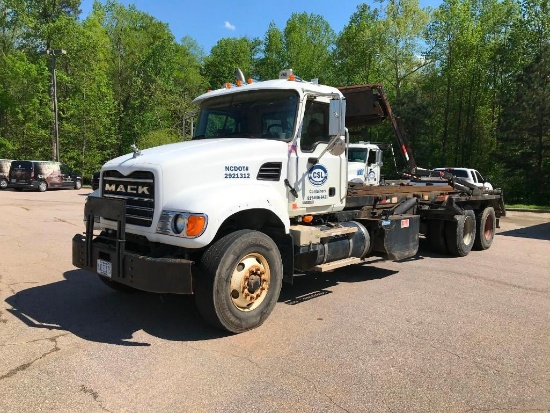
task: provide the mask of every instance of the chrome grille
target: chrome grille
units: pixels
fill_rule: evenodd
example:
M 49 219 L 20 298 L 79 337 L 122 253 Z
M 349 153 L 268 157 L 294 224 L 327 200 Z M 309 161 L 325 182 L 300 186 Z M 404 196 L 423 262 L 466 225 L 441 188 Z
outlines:
M 104 171 L 101 187 L 101 193 L 103 197 L 110 198 L 126 199 L 126 223 L 140 226 L 149 227 L 152 225 L 155 205 L 154 194 L 154 173 L 146 171 L 136 171 L 126 176 L 117 171 Z

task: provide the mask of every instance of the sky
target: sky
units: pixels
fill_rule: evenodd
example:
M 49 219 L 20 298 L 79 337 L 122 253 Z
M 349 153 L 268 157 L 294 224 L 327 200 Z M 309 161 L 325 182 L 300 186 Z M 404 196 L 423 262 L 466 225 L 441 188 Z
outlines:
M 361 1 L 339 0 L 292 0 L 242 0 L 238 1 L 218 0 L 118 0 L 118 2 L 127 6 L 133 4 L 137 10 L 144 12 L 169 25 L 171 31 L 178 42 L 185 36 L 189 36 L 196 40 L 206 54 L 210 53 L 211 48 L 221 39 L 225 37 L 245 37 L 263 39 L 269 25 L 273 21 L 280 30 L 284 29 L 287 21 L 293 12 L 318 14 L 324 17 L 336 33 L 340 32 L 349 22 L 350 17 L 356 10 Z M 82 20 L 90 13 L 94 0 L 81 0 Z M 420 0 L 421 6 L 433 5 L 439 0 Z M 366 2 L 373 7 L 380 7 L 380 3 L 372 1 Z

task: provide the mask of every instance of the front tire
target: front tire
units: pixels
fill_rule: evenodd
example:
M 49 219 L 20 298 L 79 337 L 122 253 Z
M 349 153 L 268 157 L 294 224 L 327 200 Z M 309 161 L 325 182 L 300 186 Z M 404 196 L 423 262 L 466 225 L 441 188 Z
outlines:
M 474 244 L 474 249 L 479 250 L 484 250 L 489 249 L 492 244 L 494 238 L 496 227 L 496 219 L 495 212 L 493 207 L 487 207 L 481 212 L 477 215 L 476 219 L 477 229 L 476 234 L 476 238 Z
M 38 185 L 38 190 L 41 192 L 45 192 L 48 188 L 47 183 L 45 181 L 41 181 Z
M 80 180 L 76 180 L 75 182 L 74 189 L 77 190 L 81 189 L 82 185 L 82 182 Z
M 462 257 L 468 255 L 473 246 L 476 234 L 476 221 L 474 212 L 471 210 L 465 210 L 463 215 L 456 215 L 454 221 L 446 221 L 445 231 L 447 247 L 451 255 Z
M 213 326 L 234 333 L 240 333 L 260 326 L 267 318 L 275 306 L 279 296 L 282 283 L 282 261 L 277 246 L 270 237 L 260 232 L 249 230 L 240 230 L 229 234 L 218 240 L 206 251 L 201 260 L 199 272 L 195 279 L 195 296 L 198 309 L 203 318 Z
M 6 189 L 8 185 L 8 181 L 5 179 L 0 179 L 0 190 L 2 190 Z

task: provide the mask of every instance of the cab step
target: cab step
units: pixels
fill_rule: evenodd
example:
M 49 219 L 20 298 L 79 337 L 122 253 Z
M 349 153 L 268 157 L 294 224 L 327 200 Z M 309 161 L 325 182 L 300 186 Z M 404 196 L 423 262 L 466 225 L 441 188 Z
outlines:
M 356 227 L 335 227 L 330 229 L 324 230 L 321 231 L 321 236 L 320 234 L 321 239 L 324 238 L 328 238 L 336 236 L 339 236 L 347 234 L 352 234 L 358 231 Z
M 318 265 L 312 268 L 314 271 L 323 272 L 329 271 L 350 265 L 359 263 L 363 261 L 361 258 L 353 257 L 349 257 L 351 258 L 347 258 L 327 263 Z

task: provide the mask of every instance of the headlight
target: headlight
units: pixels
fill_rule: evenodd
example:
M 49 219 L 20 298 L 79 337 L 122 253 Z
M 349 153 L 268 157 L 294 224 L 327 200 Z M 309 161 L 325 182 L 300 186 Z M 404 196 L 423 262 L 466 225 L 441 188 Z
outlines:
M 181 234 L 184 230 L 186 226 L 187 222 L 187 221 L 186 217 L 182 214 L 175 214 L 172 220 L 172 231 L 176 234 Z
M 161 234 L 189 238 L 196 238 L 203 234 L 207 226 L 208 219 L 206 214 L 163 210 L 158 224 L 156 232 Z

